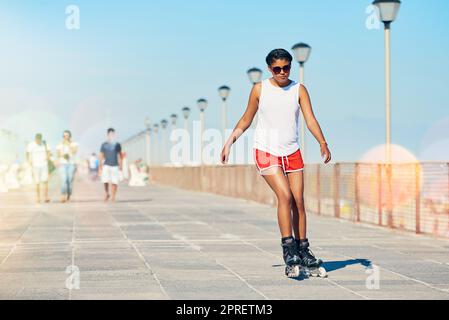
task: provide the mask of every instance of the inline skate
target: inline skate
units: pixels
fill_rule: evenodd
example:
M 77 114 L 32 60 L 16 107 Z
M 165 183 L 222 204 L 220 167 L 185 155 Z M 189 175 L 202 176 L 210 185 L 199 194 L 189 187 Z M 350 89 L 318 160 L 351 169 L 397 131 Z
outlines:
M 298 277 L 302 272 L 301 264 L 301 260 L 298 254 L 298 249 L 295 241 L 293 237 L 283 238 L 282 241 L 283 257 L 285 264 L 285 275 L 290 278 Z
M 297 255 L 299 256 L 302 269 L 303 269 L 306 276 L 320 277 L 323 278 L 327 277 L 327 273 L 324 267 L 321 266 L 323 262 L 321 259 L 315 257 L 313 253 L 309 248 L 309 243 L 307 238 L 303 240 L 295 240 L 297 249 Z

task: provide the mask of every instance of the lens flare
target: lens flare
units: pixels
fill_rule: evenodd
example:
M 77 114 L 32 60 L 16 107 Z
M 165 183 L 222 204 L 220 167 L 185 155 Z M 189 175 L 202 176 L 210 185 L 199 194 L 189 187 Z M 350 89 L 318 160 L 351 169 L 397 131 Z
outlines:
M 405 148 L 399 145 L 393 144 L 391 147 L 391 156 L 392 164 L 390 173 L 385 163 L 386 145 L 379 145 L 369 150 L 362 156 L 360 160 L 358 181 L 359 185 L 359 194 L 361 203 L 376 208 L 380 205 L 382 209 L 386 209 L 391 200 L 392 210 L 401 210 L 401 207 L 413 205 L 416 193 L 420 192 L 422 183 L 422 168 L 413 154 Z M 390 180 L 391 182 L 391 193 L 390 190 Z

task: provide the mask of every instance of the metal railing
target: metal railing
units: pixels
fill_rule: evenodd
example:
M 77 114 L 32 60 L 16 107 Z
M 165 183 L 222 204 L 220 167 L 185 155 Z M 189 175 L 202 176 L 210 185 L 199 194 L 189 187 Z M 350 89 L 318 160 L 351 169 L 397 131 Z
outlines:
M 330 164 L 306 164 L 304 172 L 304 198 L 306 211 L 320 215 L 327 216 L 386 227 L 449 238 L 449 162 L 429 162 L 394 164 L 358 163 L 341 162 Z M 253 200 L 273 205 L 277 204 L 275 196 L 264 180 L 257 173 L 253 165 L 210 166 L 184 167 L 150 167 L 150 176 L 152 181 L 191 190 L 203 191 Z
M 449 238 L 449 163 L 439 162 L 420 162 L 422 163 L 386 164 L 360 163 L 338 163 L 331 165 L 309 164 L 304 171 L 305 177 L 305 191 L 304 200 L 307 209 L 315 212 L 319 215 L 332 216 L 357 222 L 363 222 L 398 229 L 441 236 Z

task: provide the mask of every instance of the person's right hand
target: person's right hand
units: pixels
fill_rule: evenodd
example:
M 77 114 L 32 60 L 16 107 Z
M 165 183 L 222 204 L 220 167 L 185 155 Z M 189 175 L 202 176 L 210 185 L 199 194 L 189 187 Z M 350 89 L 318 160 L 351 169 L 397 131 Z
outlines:
M 223 148 L 222 152 L 221 153 L 221 160 L 222 164 L 226 164 L 228 162 L 230 150 L 230 146 L 229 146 L 226 144 Z

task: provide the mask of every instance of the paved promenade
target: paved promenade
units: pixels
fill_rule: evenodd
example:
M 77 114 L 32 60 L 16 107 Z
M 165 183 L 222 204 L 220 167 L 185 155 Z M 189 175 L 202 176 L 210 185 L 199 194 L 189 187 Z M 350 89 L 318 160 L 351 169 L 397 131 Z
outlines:
M 0 299 L 436 299 L 449 299 L 449 241 L 383 229 L 309 214 L 309 237 L 314 253 L 325 260 L 329 278 L 289 279 L 284 276 L 275 208 L 249 201 L 155 185 L 139 188 L 120 187 L 119 200 L 115 205 L 102 203 L 101 184 L 84 181 L 76 181 L 73 203 L 59 204 L 57 190 L 52 186 L 53 203 L 37 205 L 33 203 L 32 190 L 0 194 Z

